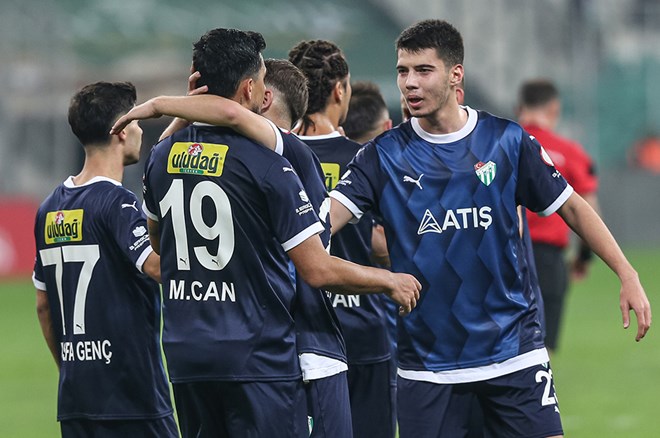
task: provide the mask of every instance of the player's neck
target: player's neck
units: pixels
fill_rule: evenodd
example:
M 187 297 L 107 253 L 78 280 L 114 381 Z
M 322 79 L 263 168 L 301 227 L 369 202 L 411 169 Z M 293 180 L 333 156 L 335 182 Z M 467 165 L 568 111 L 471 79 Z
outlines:
M 72 179 L 75 185 L 82 185 L 97 177 L 103 177 L 122 182 L 124 169 L 123 158 L 109 150 L 104 150 L 100 151 L 86 151 L 86 158 L 81 172 Z
M 298 132 L 298 134 L 306 136 L 315 136 L 331 134 L 337 130 L 338 118 L 323 112 L 318 112 L 307 116 L 312 122 L 312 123 L 304 127 L 305 129 Z
M 419 118 L 419 126 L 425 131 L 430 134 L 447 134 L 459 131 L 460 129 L 464 127 L 468 120 L 468 112 L 457 104 L 439 110 L 426 116 Z

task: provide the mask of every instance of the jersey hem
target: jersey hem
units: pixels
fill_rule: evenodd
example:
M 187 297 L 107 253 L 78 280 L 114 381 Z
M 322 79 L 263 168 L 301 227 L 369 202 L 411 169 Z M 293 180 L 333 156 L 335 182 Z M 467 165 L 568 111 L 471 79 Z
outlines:
M 332 376 L 348 370 L 348 365 L 343 361 L 330 357 L 312 353 L 303 353 L 299 355 L 300 366 L 302 371 L 303 381 L 307 381 L 316 380 Z
M 63 421 L 80 419 L 99 420 L 148 420 L 164 418 L 174 414 L 173 408 L 168 410 L 168 411 L 160 413 L 156 413 L 148 415 L 128 415 L 118 414 L 114 415 L 100 414 L 91 414 L 75 413 L 57 416 L 57 421 Z
M 545 347 L 524 353 L 501 362 L 478 367 L 448 370 L 442 371 L 428 371 L 406 370 L 398 367 L 397 374 L 401 377 L 410 380 L 422 381 L 439 384 L 452 384 L 467 383 L 487 380 L 516 372 L 526 368 L 544 363 L 549 362 L 549 356 Z
M 262 382 L 285 381 L 292 381 L 301 379 L 302 375 L 299 373 L 294 375 L 274 376 L 234 376 L 230 377 L 208 376 L 191 377 L 181 378 L 170 378 L 171 384 L 188 383 L 210 381 L 247 382 Z

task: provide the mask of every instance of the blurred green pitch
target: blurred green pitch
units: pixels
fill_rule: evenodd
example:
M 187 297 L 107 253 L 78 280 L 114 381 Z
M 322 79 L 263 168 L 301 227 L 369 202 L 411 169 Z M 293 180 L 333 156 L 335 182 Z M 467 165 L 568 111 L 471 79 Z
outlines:
M 566 436 L 583 438 L 600 437 L 657 437 L 658 393 L 660 382 L 660 328 L 654 326 L 645 339 L 639 343 L 634 342 L 636 322 L 633 316 L 631 329 L 623 330 L 618 304 L 618 281 L 602 262 L 594 262 L 591 274 L 586 281 L 574 284 L 568 300 L 560 349 L 551 360 Z M 0 380 L 0 436 L 11 438 L 38 438 L 59 436 L 59 427 L 55 419 L 56 411 L 57 371 L 40 332 L 35 310 L 35 292 L 30 280 L 0 282 L 0 331 L 1 335 Z M 631 250 L 626 253 L 639 273 L 655 311 L 660 316 L 660 250 Z

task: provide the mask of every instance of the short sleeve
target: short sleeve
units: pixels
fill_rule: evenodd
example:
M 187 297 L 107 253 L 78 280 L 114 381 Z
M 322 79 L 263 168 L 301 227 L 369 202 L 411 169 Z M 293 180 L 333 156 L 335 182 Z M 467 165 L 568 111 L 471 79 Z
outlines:
M 362 148 L 358 152 L 348 166 L 347 170 L 330 195 L 330 196 L 338 201 L 348 209 L 352 213 L 356 220 L 350 222 L 355 222 L 361 218 L 363 214 L 373 209 L 377 204 L 378 192 L 377 187 L 381 186 L 381 174 L 377 149 L 375 143 L 369 142 Z
M 264 177 L 263 185 L 274 234 L 285 251 L 289 251 L 313 235 L 322 233 L 325 229 L 319 220 L 318 216 L 299 178 L 295 172 L 290 171 L 291 165 L 284 158 L 273 164 Z
M 138 270 L 142 271 L 142 266 L 147 257 L 151 254 L 152 250 L 149 240 L 149 236 L 147 228 L 146 219 L 142 213 L 137 197 L 131 192 L 123 188 L 117 188 L 114 192 L 114 196 L 106 203 L 108 218 L 108 230 L 121 250 L 136 267 Z
M 520 148 L 518 180 L 516 191 L 516 198 L 517 202 L 542 216 L 547 216 L 553 213 L 563 205 L 573 192 L 573 189 L 555 167 L 550 157 L 537 140 L 527 133 L 523 132 Z

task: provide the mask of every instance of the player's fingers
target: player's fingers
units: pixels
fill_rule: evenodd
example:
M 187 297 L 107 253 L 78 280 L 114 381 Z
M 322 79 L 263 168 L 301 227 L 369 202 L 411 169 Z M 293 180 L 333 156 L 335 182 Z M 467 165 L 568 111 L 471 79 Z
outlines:
M 636 341 L 640 341 L 644 337 L 648 331 L 650 327 L 651 321 L 650 309 L 650 305 L 646 304 L 640 308 L 634 310 L 637 316 L 638 324 L 638 330 L 636 338 Z
M 204 85 L 204 86 L 196 88 L 192 90 L 187 94 L 190 96 L 204 94 L 208 92 L 208 86 Z
M 405 306 L 400 306 L 399 309 L 399 315 L 404 316 L 410 313 L 411 311 L 411 309 L 409 307 Z
M 623 324 L 624 329 L 628 328 L 630 324 L 630 318 L 629 311 L 630 313 L 630 308 L 627 302 L 622 302 L 620 305 L 621 310 L 622 314 Z
M 126 116 L 124 115 L 118 119 L 112 127 L 110 131 L 111 136 L 112 135 L 117 134 L 128 124 Z

